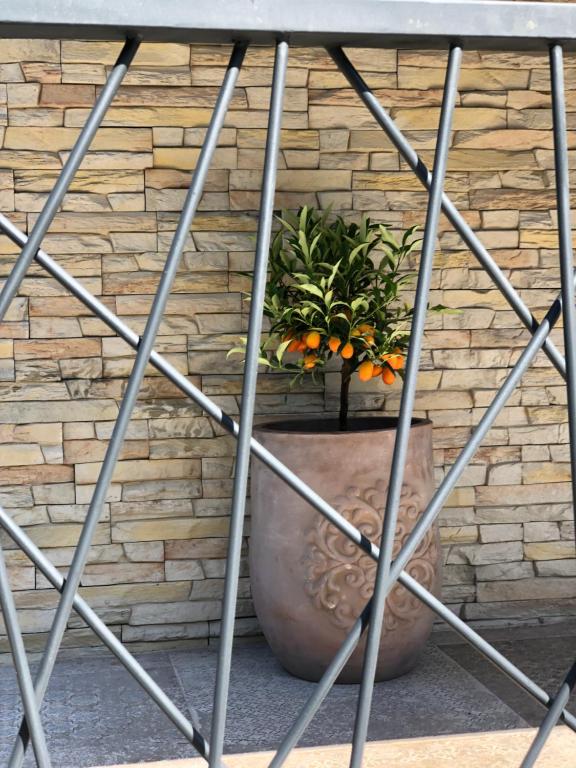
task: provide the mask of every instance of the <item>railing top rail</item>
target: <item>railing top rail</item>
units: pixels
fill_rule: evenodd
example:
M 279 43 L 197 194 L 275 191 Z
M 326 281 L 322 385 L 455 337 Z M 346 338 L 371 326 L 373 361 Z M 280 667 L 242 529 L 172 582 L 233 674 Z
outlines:
M 576 50 L 576 6 L 571 3 L 512 2 L 507 0 L 288 0 L 195 0 L 189 3 L 178 0 L 124 0 L 120 2 L 105 0 L 4 0 L 0 6 L 0 37 L 106 40 L 124 39 L 137 31 L 146 41 L 196 43 L 227 43 L 245 39 L 257 44 L 272 44 L 281 36 L 288 36 L 292 45 L 303 46 L 336 45 L 390 48 L 447 48 L 450 43 L 458 42 L 467 49 L 481 50 L 530 51 L 544 50 L 552 42 L 562 42 L 565 50 Z

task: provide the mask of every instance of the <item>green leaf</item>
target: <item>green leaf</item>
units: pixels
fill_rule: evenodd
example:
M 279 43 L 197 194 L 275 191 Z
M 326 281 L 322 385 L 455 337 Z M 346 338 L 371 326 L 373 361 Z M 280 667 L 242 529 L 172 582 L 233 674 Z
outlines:
M 306 283 L 301 285 L 295 286 L 300 290 L 310 293 L 321 298 L 324 298 L 324 295 L 322 291 L 319 287 L 315 285 L 310 283 Z

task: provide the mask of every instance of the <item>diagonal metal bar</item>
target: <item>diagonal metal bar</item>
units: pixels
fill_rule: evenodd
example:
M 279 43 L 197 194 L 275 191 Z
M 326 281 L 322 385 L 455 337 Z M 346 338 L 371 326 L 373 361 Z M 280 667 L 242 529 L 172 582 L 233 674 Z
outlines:
M 21 697 L 25 717 L 30 734 L 35 758 L 38 768 L 51 768 L 51 764 L 39 710 L 34 693 L 34 688 L 18 618 L 11 587 L 9 583 L 5 559 L 1 542 L 0 543 L 0 608 L 3 616 Z
M 252 452 L 340 530 L 376 561 L 380 550 L 317 494 L 309 488 L 288 468 L 252 437 L 251 446 Z M 410 589 L 443 618 L 458 632 L 515 682 L 543 705 L 547 705 L 549 696 L 449 610 L 415 582 L 410 586 L 409 582 L 404 585 Z M 55 279 L 69 291 L 131 346 L 136 349 L 139 343 L 139 336 L 43 251 L 39 250 L 35 259 Z M 235 437 L 238 433 L 238 424 L 189 381 L 158 353 L 152 352 L 150 362 L 209 415 Z M 27 536 L 13 521 L 0 511 L 0 523 L 25 551 L 39 553 L 42 561 L 36 561 L 40 568 L 52 565 L 41 554 Z M 26 235 L 0 213 L 0 229 L 17 244 L 22 245 L 26 240 Z M 335 674 L 336 678 L 359 639 L 358 623 L 347 638 L 350 649 L 348 654 L 340 652 L 341 666 Z M 122 661 L 119 651 L 125 651 L 111 632 L 107 643 Z M 565 711 L 562 719 L 576 731 L 576 718 Z M 94 614 L 96 633 L 109 631 Z M 320 704 L 331 685 L 323 692 L 321 681 L 315 689 L 320 695 Z M 559 314 L 560 302 L 558 298 L 556 308 L 551 307 L 549 318 L 555 312 Z M 532 342 L 532 351 L 536 354 L 536 344 L 542 341 L 540 337 Z M 549 331 L 544 320 L 541 335 Z M 120 646 L 114 651 L 113 641 Z
M 230 103 L 246 48 L 245 44 L 238 44 L 234 48 L 214 110 L 206 136 L 161 277 L 140 343 L 126 389 L 100 471 L 94 492 L 59 602 L 36 680 L 36 692 L 39 703 L 43 699 L 65 631 L 75 595 L 78 589 L 91 545 L 136 401 L 174 279 L 176 275 L 187 236 L 202 193 L 206 177 L 218 140 L 219 133 Z M 21 734 L 15 745 L 9 764 L 10 768 L 19 768 L 23 761 L 26 745 L 25 734 Z
M 238 584 L 252 435 L 264 301 L 274 204 L 279 147 L 288 54 L 288 43 L 281 39 L 276 46 L 270 102 L 257 239 L 251 297 L 249 324 L 236 455 L 236 462 L 226 567 L 226 574 L 211 732 L 211 746 L 210 767 L 217 766 L 222 755 L 226 717 Z
M 93 107 L 88 118 L 77 139 L 54 187 L 48 197 L 33 227 L 27 242 L 17 260 L 15 265 L 0 292 L 0 322 L 2 321 L 8 308 L 28 270 L 40 245 L 54 218 L 79 166 L 83 160 L 98 129 L 140 45 L 138 36 L 127 40 L 120 53 L 107 81 Z
M 380 550 L 303 482 L 272 454 L 253 438 L 251 442 L 252 452 L 339 529 L 376 561 Z M 133 348 L 137 348 L 140 337 L 41 249 L 35 259 L 53 277 L 98 316 Z M 152 352 L 150 360 L 152 364 L 217 422 L 233 435 L 238 435 L 238 424 L 189 381 L 158 353 Z M 457 617 L 449 613 L 444 617 L 461 634 L 480 649 L 483 642 L 485 647 L 482 652 L 497 666 L 507 672 L 505 665 L 510 663 Z M 549 699 L 548 695 L 540 689 L 531 687 L 532 682 L 511 664 L 509 676 L 544 705 Z M 16 524 L 0 512 L 0 523 L 23 549 L 26 544 L 34 549 L 33 544 L 26 535 Z M 0 213 L 0 229 L 20 246 L 26 239 L 26 235 Z M 360 633 L 354 637 L 354 629 L 346 642 L 352 642 L 349 654 L 340 653 L 341 665 L 336 677 L 358 641 Z M 565 712 L 565 721 L 572 727 L 576 727 L 576 718 Z M 560 302 L 558 298 L 556 306 L 552 306 L 549 317 L 559 314 Z M 540 336 L 532 343 L 531 350 L 535 355 L 542 337 Z M 549 329 L 544 320 L 540 334 L 546 334 Z M 397 558 L 393 563 L 392 579 L 396 573 Z M 439 614 L 443 607 L 439 602 L 435 609 Z M 39 567 L 48 563 L 44 557 Z M 426 592 L 428 600 L 435 599 Z M 484 421 L 484 429 L 489 429 L 488 424 Z M 321 691 L 322 683 L 315 690 Z M 514 375 L 521 376 L 518 369 Z M 322 695 L 322 701 L 328 691 Z M 526 367 L 529 361 L 525 359 Z M 110 639 L 115 640 L 113 634 Z
M 551 81 L 554 147 L 555 179 L 557 204 L 563 325 L 567 377 L 566 382 L 573 512 L 576 520 L 576 318 L 575 291 L 573 277 L 573 258 L 569 170 L 563 53 L 562 45 L 556 43 L 550 46 L 549 58 Z M 543 721 L 522 764 L 522 768 L 531 768 L 535 763 L 569 698 L 576 681 L 576 661 L 565 678 L 547 715 Z
M 287 483 L 290 487 L 330 520 L 341 531 L 376 560 L 380 549 L 365 536 L 267 449 L 253 437 L 250 443 L 252 453 Z M 138 349 L 140 337 L 96 297 L 91 294 L 85 287 L 42 250 L 38 250 L 35 261 L 45 268 L 48 273 L 69 291 L 134 349 Z M 237 437 L 239 433 L 239 424 L 193 384 L 161 355 L 154 351 L 150 354 L 150 363 L 186 395 L 196 403 L 212 418 L 232 435 Z M 18 244 L 25 242 L 26 236 L 4 215 L 0 213 L 0 230 Z
M 446 475 L 394 561 L 385 588 L 388 593 L 397 579 L 401 581 L 407 574 L 403 571 L 437 516 L 462 473 L 526 371 L 543 345 L 544 341 L 560 317 L 562 302 L 558 297 L 548 311 L 541 324 L 481 419 L 468 442 Z M 270 767 L 278 768 L 283 762 L 290 750 L 297 742 L 313 717 L 354 650 L 367 624 L 371 604 L 370 600 L 320 680 L 301 714 L 288 733 L 277 754 L 282 756 L 282 760 L 274 758 Z M 505 657 L 500 657 L 504 665 L 491 658 L 495 664 L 512 677 L 516 674 Z M 463 635 L 462 629 L 468 627 L 462 622 L 460 627 L 452 624 L 453 614 L 448 610 L 448 614 L 442 613 L 442 617 Z M 464 635 L 472 644 L 478 646 L 479 636 Z M 527 678 L 519 684 L 531 693 L 525 684 Z M 442 603 L 437 603 L 433 609 L 437 612 Z M 549 698 L 539 698 L 540 702 L 545 704 Z M 427 593 L 428 598 L 433 597 Z
M 458 45 L 452 45 L 449 51 L 434 161 L 434 169 L 428 204 L 416 291 L 404 383 L 390 472 L 390 478 L 384 517 L 381 548 L 375 579 L 375 585 L 371 610 L 353 738 L 350 768 L 361 768 L 367 735 L 380 642 L 384 618 L 387 589 L 393 550 L 411 426 L 424 332 L 428 309 L 428 301 L 447 162 L 462 54 L 462 48 Z
M 425 188 L 430 189 L 432 184 L 432 175 L 417 153 L 376 98 L 341 48 L 326 48 L 333 59 L 363 102 Z M 514 288 L 490 255 L 478 237 L 459 212 L 445 192 L 442 197 L 442 210 L 456 231 L 497 286 L 511 307 L 528 330 L 533 333 L 538 326 L 537 321 Z M 564 358 L 549 338 L 544 345 L 543 350 L 560 374 L 565 378 L 566 370 Z
M 548 739 L 554 728 L 557 724 L 563 710 L 568 703 L 572 692 L 576 684 L 576 662 L 574 662 L 568 673 L 555 696 L 547 714 L 542 722 L 532 743 L 522 763 L 520 768 L 533 768 Z
M 195 745 L 202 757 L 207 759 L 208 751 L 208 743 L 176 706 L 116 636 L 104 623 L 79 594 L 75 594 L 73 605 L 74 609 L 102 642 L 114 655 L 186 738 Z M 0 525 L 7 534 L 28 557 L 51 584 L 61 593 L 66 580 L 29 537 L 0 506 Z

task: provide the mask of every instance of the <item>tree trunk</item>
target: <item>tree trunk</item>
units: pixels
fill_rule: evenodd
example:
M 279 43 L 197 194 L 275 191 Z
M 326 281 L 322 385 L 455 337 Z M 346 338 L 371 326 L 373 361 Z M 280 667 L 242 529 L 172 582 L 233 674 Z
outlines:
M 339 420 L 339 431 L 347 431 L 348 426 L 349 391 L 352 372 L 352 366 L 348 360 L 344 360 L 341 371 L 340 405 Z

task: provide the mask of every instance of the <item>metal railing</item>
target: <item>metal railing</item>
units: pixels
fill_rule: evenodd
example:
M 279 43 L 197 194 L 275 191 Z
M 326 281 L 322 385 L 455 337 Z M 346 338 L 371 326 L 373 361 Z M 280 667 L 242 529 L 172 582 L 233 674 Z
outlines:
M 354 730 L 350 768 L 360 768 L 367 735 L 379 644 L 387 596 L 397 580 L 548 711 L 521 766 L 533 766 L 551 731 L 560 719 L 576 732 L 576 718 L 564 709 L 576 681 L 576 662 L 553 697 L 546 692 L 403 570 L 436 518 L 461 475 L 539 350 L 543 350 L 566 381 L 573 497 L 576 501 L 576 308 L 571 231 L 562 40 L 554 32 L 566 23 L 566 8 L 538 5 L 541 35 L 535 37 L 531 25 L 494 41 L 493 20 L 488 21 L 483 40 L 488 47 L 549 47 L 561 282 L 561 293 L 539 324 L 445 192 L 444 184 L 463 47 L 469 42 L 480 48 L 482 41 L 473 35 L 471 21 L 478 8 L 507 16 L 512 5 L 523 19 L 528 4 L 475 2 L 461 4 L 404 2 L 395 6 L 459 8 L 464 36 L 449 32 L 448 59 L 433 168 L 429 171 L 334 39 L 335 30 L 295 32 L 295 40 L 327 43 L 328 53 L 429 194 L 410 342 L 380 548 L 372 542 L 252 436 L 261 330 L 276 181 L 276 173 L 290 36 L 266 29 L 276 42 L 255 259 L 247 346 L 239 425 L 153 349 L 155 340 L 241 67 L 250 37 L 245 30 L 235 43 L 144 331 L 140 337 L 40 248 L 42 241 L 139 47 L 141 37 L 165 40 L 166 29 L 151 33 L 144 23 L 130 34 L 30 234 L 26 236 L 1 213 L 0 230 L 22 248 L 0 295 L 0 323 L 34 260 L 136 351 L 136 357 L 68 574 L 65 579 L 5 510 L 0 508 L 0 525 L 61 595 L 36 678 L 32 678 L 0 544 L 0 601 L 20 689 L 24 716 L 7 768 L 21 768 L 30 743 L 39 768 L 51 767 L 40 711 L 71 612 L 75 610 L 125 667 L 212 768 L 222 767 L 242 538 L 250 457 L 254 454 L 377 563 L 375 591 L 271 760 L 270 768 L 284 765 L 366 630 L 367 640 Z M 151 364 L 238 440 L 217 673 L 210 739 L 206 740 L 78 594 L 88 554 L 146 369 Z M 394 561 L 392 554 L 409 431 L 412 418 L 439 217 L 442 211 L 489 275 L 532 336 Z M 548 336 L 562 314 L 564 319 L 565 360 Z M 36 36 L 71 36 L 70 27 L 56 27 L 47 20 L 35 31 Z M 447 31 L 419 32 L 418 44 L 440 45 Z M 398 44 L 400 20 L 382 44 Z M 355 44 L 374 43 L 372 31 L 355 39 Z M 380 0 L 380 9 L 395 7 L 394 0 Z M 24 36 L 28 28 L 22 20 L 14 29 Z M 92 29 L 88 10 L 83 35 Z M 415 46 L 414 34 L 407 25 L 404 32 Z M 347 43 L 347 34 L 339 31 L 339 44 Z M 459 28 L 452 15 L 446 26 Z M 263 30 L 256 29 L 254 39 L 261 41 Z M 576 14 L 570 16 L 576 39 Z M 35 6 L 35 0 L 25 0 L 21 6 Z M 362 0 L 362 4 L 377 7 L 374 0 Z M 93 22 L 100 38 L 106 32 Z

